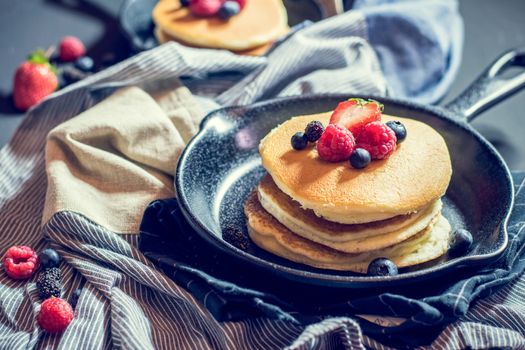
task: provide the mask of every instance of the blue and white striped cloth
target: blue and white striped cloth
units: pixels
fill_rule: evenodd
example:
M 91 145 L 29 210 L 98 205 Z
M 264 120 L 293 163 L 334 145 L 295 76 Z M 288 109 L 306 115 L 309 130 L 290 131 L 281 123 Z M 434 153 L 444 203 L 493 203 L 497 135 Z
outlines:
M 183 77 L 185 82 L 211 108 L 220 104 L 248 103 L 274 96 L 320 92 L 389 94 L 432 102 L 441 97 L 457 69 L 458 51 L 451 34 L 460 22 L 454 1 L 427 1 L 404 1 L 411 16 L 390 16 L 385 32 L 373 34 L 373 16 L 386 14 L 395 4 L 375 4 L 376 12 L 355 11 L 299 30 L 274 49 L 268 57 L 240 57 L 224 52 L 188 49 L 172 43 L 144 53 L 58 92 L 30 111 L 9 144 L 0 150 L 0 251 L 5 251 L 9 246 L 24 244 L 39 250 L 52 245 L 63 257 L 62 268 L 66 298 L 77 288 L 82 288 L 74 320 L 62 335 L 53 336 L 42 333 L 35 321 L 39 300 L 34 282 L 14 281 L 0 274 L 0 349 L 54 348 L 105 349 L 113 348 L 134 349 L 231 349 L 288 349 L 386 348 L 363 333 L 355 321 L 347 317 L 327 319 L 307 327 L 282 320 L 256 318 L 240 321 L 219 322 L 185 289 L 168 278 L 137 250 L 137 235 L 118 235 L 76 213 L 66 211 L 55 214 L 49 222 L 40 223 L 46 192 L 44 148 L 47 134 L 52 128 L 94 105 L 118 87 L 151 83 L 160 80 Z M 502 347 L 525 348 L 523 306 L 525 283 L 522 277 L 489 298 L 479 300 L 460 321 L 449 326 L 432 344 L 446 349 Z M 437 48 L 429 63 L 415 48 L 426 49 Z M 410 69 L 427 92 L 413 91 Z M 378 37 L 396 32 L 395 39 L 378 41 L 376 47 L 369 44 Z M 524 222 L 518 216 L 514 224 L 521 234 Z M 430 69 L 433 63 L 439 64 L 436 69 Z M 235 73 L 215 75 L 226 71 Z

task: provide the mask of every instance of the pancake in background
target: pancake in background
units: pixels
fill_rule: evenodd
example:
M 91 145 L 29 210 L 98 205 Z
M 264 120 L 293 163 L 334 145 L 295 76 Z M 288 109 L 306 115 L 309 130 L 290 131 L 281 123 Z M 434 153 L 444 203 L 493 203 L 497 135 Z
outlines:
M 452 172 L 449 153 L 445 142 L 440 134 L 429 126 L 416 120 L 382 115 L 382 121 L 399 120 L 405 125 L 409 136 L 398 146 L 396 151 L 387 159 L 373 161 L 364 169 L 352 169 L 347 162 L 332 163 L 321 160 L 313 143 L 304 150 L 298 152 L 291 147 L 290 139 L 293 134 L 304 129 L 308 122 L 318 120 L 327 126 L 332 112 L 292 118 L 274 129 L 261 141 L 259 149 L 263 165 L 281 191 L 300 203 L 303 208 L 311 209 L 318 215 L 330 221 L 346 224 L 364 223 L 382 220 L 419 211 L 443 196 L 448 186 Z
M 179 0 L 159 0 L 152 13 L 153 20 L 159 30 L 180 42 L 199 47 L 225 49 L 237 52 L 254 49 L 275 41 L 288 29 L 286 10 L 281 0 L 249 0 L 243 10 L 238 14 L 225 21 L 216 16 L 203 18 L 192 15 L 189 9 L 181 6 Z
M 381 257 L 389 258 L 399 267 L 407 267 L 423 263 L 437 258 L 445 253 L 448 248 L 448 238 L 450 231 L 450 225 L 446 219 L 440 215 L 434 224 L 426 228 L 410 239 L 392 247 L 361 254 L 350 254 L 342 253 L 298 236 L 290 231 L 264 210 L 258 200 L 256 191 L 252 191 L 246 202 L 244 209 L 247 217 L 248 229 L 250 237 L 259 247 L 283 258 L 300 263 L 319 268 L 366 273 L 369 263 L 376 258 Z
M 240 55 L 255 56 L 261 56 L 265 54 L 272 46 L 274 42 L 270 42 L 261 46 L 251 49 L 243 51 L 233 52 Z M 186 46 L 195 47 L 178 41 L 162 31 L 160 28 L 155 28 L 154 34 L 159 44 L 163 44 L 170 41 L 176 41 Z

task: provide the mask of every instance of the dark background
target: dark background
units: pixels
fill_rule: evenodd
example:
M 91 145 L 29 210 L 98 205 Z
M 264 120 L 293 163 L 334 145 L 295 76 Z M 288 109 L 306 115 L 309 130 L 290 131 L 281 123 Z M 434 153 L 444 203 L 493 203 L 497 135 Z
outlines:
M 57 43 L 65 35 L 73 35 L 79 37 L 87 46 L 89 55 L 95 58 L 96 62 L 119 60 L 128 56 L 128 45 L 119 30 L 117 14 L 123 0 L 0 0 L 0 51 L 1 55 L 0 76 L 0 145 L 4 145 L 9 139 L 24 116 L 13 109 L 11 101 L 11 93 L 12 77 L 16 68 L 24 59 L 28 53 L 39 47 L 46 48 Z M 463 89 L 494 59 L 503 52 L 511 48 L 525 45 L 525 0 L 460 0 L 460 10 L 463 16 L 465 25 L 465 43 L 461 70 L 449 94 L 445 99 L 445 103 L 455 96 Z M 486 112 L 473 122 L 474 126 L 496 146 L 510 165 L 511 169 L 525 169 L 525 112 L 525 91 Z

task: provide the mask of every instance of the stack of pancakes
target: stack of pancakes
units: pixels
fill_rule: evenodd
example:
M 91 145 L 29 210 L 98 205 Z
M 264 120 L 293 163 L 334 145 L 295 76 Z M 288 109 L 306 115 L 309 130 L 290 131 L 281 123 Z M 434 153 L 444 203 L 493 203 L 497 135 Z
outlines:
M 399 267 L 413 266 L 436 258 L 447 252 L 450 229 L 449 223 L 441 214 L 442 205 L 441 198 L 447 189 L 451 176 L 451 163 L 447 147 L 442 137 L 431 127 L 415 120 L 383 116 L 383 122 L 399 120 L 406 126 L 408 136 L 387 160 L 373 161 L 366 169 L 353 169 L 348 162 L 332 163 L 321 160 L 313 143 L 304 150 L 298 152 L 291 147 L 290 138 L 295 132 L 303 130 L 310 121 L 318 120 L 327 126 L 331 113 L 292 118 L 274 129 L 261 142 L 259 148 L 263 166 L 268 172 L 248 198 L 245 205 L 249 235 L 258 246 L 274 254 L 293 261 L 320 268 L 351 271 L 365 273 L 371 261 L 379 257 L 389 258 Z
M 192 15 L 188 7 L 182 7 L 179 0 L 160 0 L 153 10 L 152 16 L 156 26 L 155 34 L 160 44 L 173 40 L 189 46 L 230 50 L 238 54 L 255 55 L 263 55 L 277 39 L 288 32 L 287 17 L 286 10 L 281 0 L 249 0 L 242 11 L 225 22 L 216 16 L 203 18 Z

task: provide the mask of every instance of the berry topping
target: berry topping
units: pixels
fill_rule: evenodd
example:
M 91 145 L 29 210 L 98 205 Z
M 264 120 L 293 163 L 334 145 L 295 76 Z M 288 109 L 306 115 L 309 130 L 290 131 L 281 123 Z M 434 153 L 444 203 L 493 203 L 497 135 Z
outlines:
M 56 297 L 60 297 L 62 289 L 61 280 L 61 274 L 59 268 L 49 268 L 39 273 L 36 283 L 37 288 L 39 293 L 39 297 L 43 300 L 50 298 L 52 296 Z
M 453 232 L 450 239 L 450 243 L 449 254 L 452 256 L 457 256 L 468 252 L 472 246 L 473 240 L 472 234 L 468 230 L 462 229 L 458 229 Z
M 239 5 L 240 6 L 240 10 L 241 10 L 245 7 L 247 0 L 235 0 Z
M 368 166 L 371 160 L 371 158 L 370 153 L 366 150 L 362 148 L 356 148 L 352 153 L 350 157 L 350 163 L 353 168 L 360 169 L 364 168 Z
M 75 61 L 74 66 L 78 69 L 84 72 L 90 72 L 93 70 L 94 66 L 94 62 L 92 58 L 88 56 L 85 56 L 80 58 Z
M 72 62 L 85 55 L 86 51 L 85 47 L 81 40 L 76 37 L 72 36 L 66 36 L 61 40 L 59 48 L 59 56 L 62 61 L 67 62 Z
M 236 15 L 241 11 L 240 6 L 240 5 L 237 1 L 229 0 L 223 3 L 218 12 L 218 17 L 224 20 L 228 20 L 230 18 Z
M 338 162 L 348 159 L 353 151 L 355 146 L 355 141 L 351 132 L 340 125 L 330 124 L 326 128 L 317 144 L 317 150 L 321 158 L 330 162 Z
M 393 276 L 398 274 L 398 269 L 395 263 L 391 260 L 387 258 L 378 258 L 369 263 L 367 274 L 371 276 Z
M 370 153 L 372 159 L 384 159 L 389 157 L 393 153 L 396 148 L 396 134 L 387 126 L 380 122 L 373 122 L 364 126 L 363 130 L 357 139 L 357 147 L 365 149 Z
M 249 243 L 248 236 L 239 228 L 235 226 L 231 225 L 227 225 L 222 231 L 222 236 L 225 241 L 242 250 L 246 251 L 249 247 Z
M 308 143 L 308 140 L 304 132 L 297 132 L 292 136 L 291 141 L 292 147 L 296 150 L 300 150 L 305 149 Z
M 19 66 L 15 72 L 13 92 L 14 103 L 17 109 L 25 111 L 38 103 L 47 96 L 54 92 L 58 86 L 58 80 L 55 68 L 50 64 L 47 56 L 41 49 L 31 54 L 26 61 Z
M 61 70 L 61 74 L 66 83 L 69 84 L 75 83 L 85 78 L 90 74 L 85 72 L 84 72 L 74 66 L 66 66 Z
M 322 123 L 319 121 L 310 121 L 312 122 L 308 123 L 305 129 L 305 133 L 308 140 L 308 141 L 312 142 L 316 142 L 320 138 L 324 131 L 324 127 Z
M 222 0 L 192 0 L 190 3 L 189 8 L 192 13 L 197 16 L 206 17 L 215 16 L 213 15 L 217 14 L 222 5 Z
M 33 251 L 30 247 L 24 246 L 13 246 L 7 250 L 3 261 L 5 270 L 8 276 L 14 279 L 26 279 L 31 277 L 38 267 L 38 257 L 35 251 Z
M 74 317 L 73 309 L 67 301 L 59 298 L 51 297 L 43 302 L 37 317 L 37 321 L 42 329 L 49 333 L 59 333 L 65 330 Z
M 39 260 L 42 267 L 47 269 L 48 268 L 58 267 L 58 266 L 60 262 L 60 258 L 59 254 L 53 249 L 49 248 L 44 250 L 37 256 L 39 256 Z
M 371 100 L 367 101 L 359 98 L 353 98 L 346 101 L 339 103 L 332 115 L 330 119 L 330 124 L 337 124 L 342 126 L 351 131 L 353 135 L 357 138 L 366 124 L 376 121 L 380 121 L 383 105 L 375 101 Z
M 407 132 L 405 127 L 401 122 L 397 121 L 387 121 L 386 125 L 393 130 L 396 136 L 397 142 L 398 143 L 400 143 L 406 138 Z
M 71 295 L 69 299 L 69 302 L 71 306 L 73 309 L 77 307 L 76 306 L 80 297 L 82 290 L 80 289 L 76 289 Z

